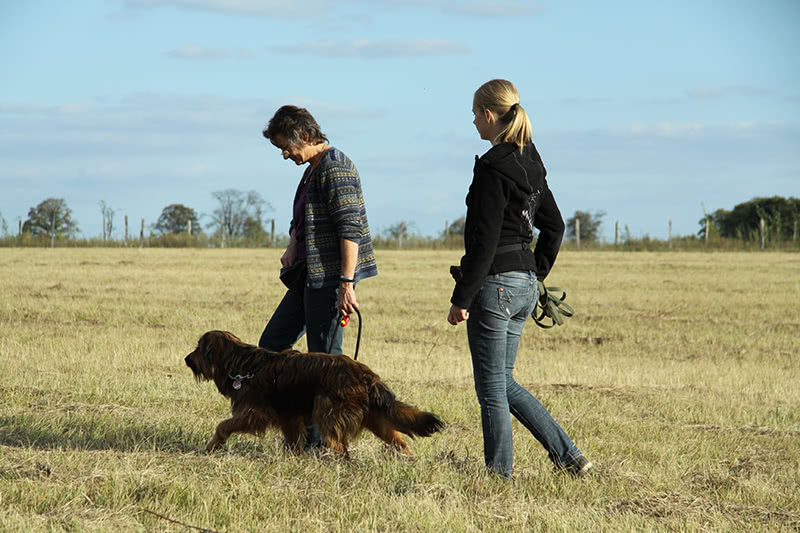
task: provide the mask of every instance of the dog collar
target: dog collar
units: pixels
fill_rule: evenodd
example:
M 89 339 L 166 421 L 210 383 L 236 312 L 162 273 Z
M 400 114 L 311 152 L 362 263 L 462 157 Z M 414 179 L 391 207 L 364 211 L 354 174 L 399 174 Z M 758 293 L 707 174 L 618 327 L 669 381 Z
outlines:
M 241 389 L 243 381 L 253 378 L 265 365 L 267 360 L 264 358 L 259 361 L 257 361 L 256 365 L 252 368 L 250 372 L 244 375 L 240 374 L 233 375 L 231 374 L 228 375 L 229 379 L 233 380 L 232 385 L 235 391 Z
M 254 374 L 250 373 L 249 374 L 243 375 L 238 374 L 234 376 L 229 374 L 229 378 L 233 380 L 232 386 L 235 390 L 239 390 L 241 388 L 243 380 L 251 379 Z

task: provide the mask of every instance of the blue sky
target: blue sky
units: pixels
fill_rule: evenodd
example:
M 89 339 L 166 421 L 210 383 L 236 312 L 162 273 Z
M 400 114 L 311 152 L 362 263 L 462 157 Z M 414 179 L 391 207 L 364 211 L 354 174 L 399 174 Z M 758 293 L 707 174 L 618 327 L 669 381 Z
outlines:
M 666 238 L 671 217 L 674 235 L 695 234 L 704 209 L 728 208 L 757 196 L 800 196 L 800 0 L 545 1 L 351 0 L 90 0 L 71 2 L 13 0 L 0 3 L 0 213 L 13 233 L 30 208 L 49 197 L 65 198 L 86 238 L 102 235 L 100 201 L 115 210 L 115 235 L 120 237 L 125 215 L 137 229 L 141 219 L 151 225 L 167 205 L 179 202 L 207 215 L 216 208 L 211 192 L 230 188 L 258 192 L 271 204 L 278 231 L 287 230 L 293 191 L 302 172 L 260 136 L 263 127 L 279 105 L 290 103 L 308 107 L 332 142 L 354 160 L 362 177 L 370 223 L 375 234 L 404 219 L 418 235 L 438 235 L 448 222 L 462 215 L 475 156 L 489 149 L 472 126 L 472 93 L 484 81 L 501 76 L 516 83 L 534 127 L 534 140 L 548 169 L 548 180 L 566 219 L 577 210 L 606 212 L 603 236 L 612 240 L 616 220 L 634 235 Z

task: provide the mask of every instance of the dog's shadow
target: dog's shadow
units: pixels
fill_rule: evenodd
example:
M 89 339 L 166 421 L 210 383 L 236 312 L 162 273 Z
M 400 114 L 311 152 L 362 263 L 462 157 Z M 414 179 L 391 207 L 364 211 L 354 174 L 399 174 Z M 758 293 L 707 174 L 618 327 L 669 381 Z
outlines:
M 269 462 L 277 461 L 287 453 L 278 433 L 266 437 L 243 436 L 221 449 L 210 453 L 205 450 L 210 431 L 197 430 L 191 431 L 179 425 L 166 426 L 161 424 L 127 420 L 116 423 L 111 430 L 101 427 L 105 420 L 94 419 L 72 420 L 67 423 L 53 423 L 48 425 L 45 419 L 28 415 L 0 416 L 0 446 L 34 449 L 45 451 L 55 450 L 96 451 L 110 450 L 124 453 L 153 452 L 172 454 L 186 454 L 200 456 L 226 454 Z M 340 455 L 321 449 L 312 449 L 308 457 L 341 459 Z
M 205 451 L 205 442 L 208 437 L 208 432 L 190 431 L 180 425 L 166 426 L 162 423 L 151 422 L 126 418 L 115 422 L 109 426 L 107 417 L 74 417 L 68 420 L 54 420 L 50 423 L 40 416 L 20 414 L 0 417 L 0 445 L 48 450 L 65 449 L 94 451 L 101 450 L 114 450 L 123 452 L 154 451 L 170 453 L 201 453 Z

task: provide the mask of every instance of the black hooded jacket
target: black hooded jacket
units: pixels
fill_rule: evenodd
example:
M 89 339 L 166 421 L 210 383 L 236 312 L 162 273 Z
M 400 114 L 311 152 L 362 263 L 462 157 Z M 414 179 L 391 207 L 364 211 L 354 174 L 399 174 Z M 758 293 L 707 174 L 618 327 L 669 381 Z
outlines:
M 565 230 L 563 219 L 545 178 L 546 171 L 534 144 L 529 144 L 521 151 L 514 143 L 503 143 L 494 146 L 475 162 L 473 179 L 466 198 L 467 210 L 465 225 L 465 254 L 461 260 L 461 279 L 457 283 L 450 303 L 467 309 L 488 275 L 517 270 L 535 271 L 538 280 L 544 280 L 555 262 Z M 517 249 L 496 253 L 498 248 L 518 244 L 530 243 L 533 238 L 532 226 L 540 231 L 534 250 L 521 246 Z

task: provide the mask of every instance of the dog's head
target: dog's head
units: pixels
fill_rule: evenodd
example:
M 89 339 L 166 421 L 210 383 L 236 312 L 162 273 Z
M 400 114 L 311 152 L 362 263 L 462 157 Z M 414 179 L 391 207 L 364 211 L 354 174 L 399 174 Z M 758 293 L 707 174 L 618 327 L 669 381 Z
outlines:
M 245 345 L 240 339 L 231 333 L 226 331 L 213 330 L 206 333 L 201 336 L 194 351 L 189 354 L 185 357 L 185 363 L 192 371 L 195 378 L 199 381 L 213 380 L 215 376 L 215 372 L 220 368 L 220 364 L 226 353 L 228 353 L 234 345 Z

